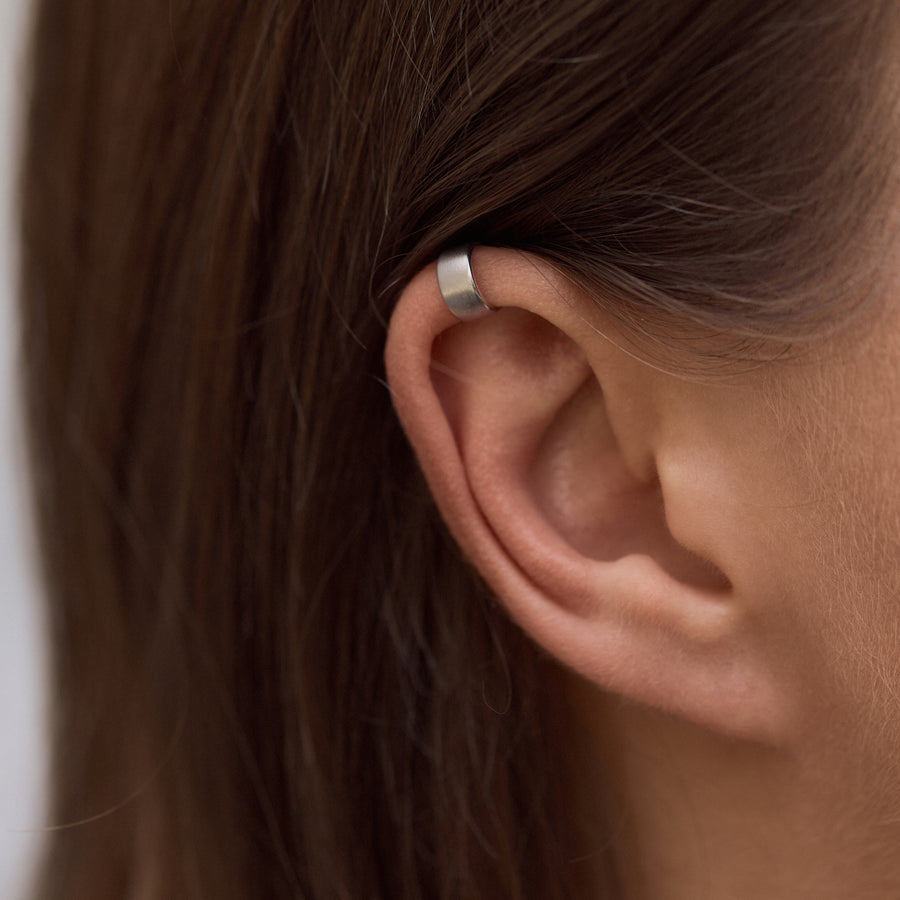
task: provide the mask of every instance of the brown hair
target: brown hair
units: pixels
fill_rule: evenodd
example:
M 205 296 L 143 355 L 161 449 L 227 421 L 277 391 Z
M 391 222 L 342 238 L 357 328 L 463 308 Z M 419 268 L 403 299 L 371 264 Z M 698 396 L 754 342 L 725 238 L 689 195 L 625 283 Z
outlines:
M 540 252 L 600 292 L 617 314 L 644 330 L 660 315 L 746 340 L 799 340 L 841 316 L 883 213 L 892 147 L 885 86 L 896 3 L 849 0 L 527 0 L 328 0 L 191 3 L 42 0 L 38 15 L 23 192 L 23 308 L 30 424 L 55 655 L 54 822 L 38 894 L 41 898 L 558 898 L 571 895 L 561 745 L 553 731 L 540 657 L 494 605 L 441 523 L 392 411 L 381 362 L 386 320 L 400 287 L 443 247 L 464 239 Z

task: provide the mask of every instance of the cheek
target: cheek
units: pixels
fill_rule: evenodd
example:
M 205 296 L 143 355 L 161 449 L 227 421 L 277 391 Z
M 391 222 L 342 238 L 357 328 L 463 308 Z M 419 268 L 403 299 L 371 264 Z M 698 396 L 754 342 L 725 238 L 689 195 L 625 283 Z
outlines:
M 846 660 L 853 662 L 846 673 L 848 680 L 855 677 L 859 704 L 883 705 L 886 701 L 896 717 L 900 712 L 900 468 L 900 436 L 887 418 L 874 418 L 847 436 L 853 440 L 842 460 L 837 460 L 824 472 L 834 486 L 835 496 L 823 502 L 821 531 L 815 549 L 816 579 L 819 595 L 828 597 L 824 627 L 830 625 L 838 649 Z
M 886 771 L 895 769 L 900 731 L 900 339 L 900 328 L 885 328 L 853 352 L 805 373 L 783 391 L 779 417 L 786 439 L 780 477 L 794 485 L 798 506 L 781 512 L 778 533 L 783 545 L 781 578 L 797 624 L 802 624 L 806 640 L 800 645 L 808 656 L 815 656 L 816 672 L 829 687 L 817 698 L 824 715 L 855 724 L 844 733 L 847 742 L 859 742 L 854 752 L 864 756 L 862 744 L 881 759 Z

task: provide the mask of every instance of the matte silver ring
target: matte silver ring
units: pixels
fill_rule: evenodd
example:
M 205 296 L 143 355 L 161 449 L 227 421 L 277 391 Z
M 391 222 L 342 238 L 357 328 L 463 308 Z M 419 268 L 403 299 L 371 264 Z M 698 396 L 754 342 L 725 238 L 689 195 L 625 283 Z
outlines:
M 476 284 L 471 263 L 472 245 L 464 245 L 443 251 L 437 259 L 437 277 L 440 290 L 446 305 L 457 318 L 466 321 L 479 318 L 493 311 L 482 298 Z

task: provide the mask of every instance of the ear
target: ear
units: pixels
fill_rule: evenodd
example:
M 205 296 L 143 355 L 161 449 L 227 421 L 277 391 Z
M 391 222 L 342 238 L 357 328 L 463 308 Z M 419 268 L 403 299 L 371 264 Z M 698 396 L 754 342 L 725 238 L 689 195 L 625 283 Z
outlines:
M 678 514 L 678 540 L 669 525 L 673 510 L 691 509 L 686 490 L 705 473 L 690 473 L 691 460 L 681 461 L 679 480 L 669 488 L 661 483 L 656 465 L 674 417 L 690 407 L 671 400 L 674 380 L 619 348 L 595 302 L 544 260 L 510 249 L 477 247 L 472 262 L 481 294 L 496 312 L 462 324 L 448 311 L 439 291 L 434 264 L 421 271 L 403 291 L 391 319 L 386 352 L 387 373 L 397 411 L 443 515 L 459 544 L 521 627 L 558 660 L 606 690 L 732 736 L 767 738 L 777 729 L 779 701 L 744 605 L 721 568 L 703 555 L 702 516 Z

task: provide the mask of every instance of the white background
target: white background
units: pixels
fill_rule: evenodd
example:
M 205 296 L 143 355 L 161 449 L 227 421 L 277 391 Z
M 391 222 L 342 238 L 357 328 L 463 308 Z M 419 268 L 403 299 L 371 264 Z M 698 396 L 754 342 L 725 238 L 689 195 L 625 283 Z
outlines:
M 0 899 L 17 900 L 25 897 L 29 874 L 45 818 L 42 802 L 42 785 L 46 754 L 42 702 L 44 678 L 43 656 L 40 647 L 41 617 L 40 601 L 32 572 L 32 544 L 26 511 L 24 449 L 22 445 L 22 426 L 18 419 L 17 333 L 14 287 L 16 268 L 14 190 L 21 108 L 26 21 L 30 7 L 28 0 L 0 0 Z

